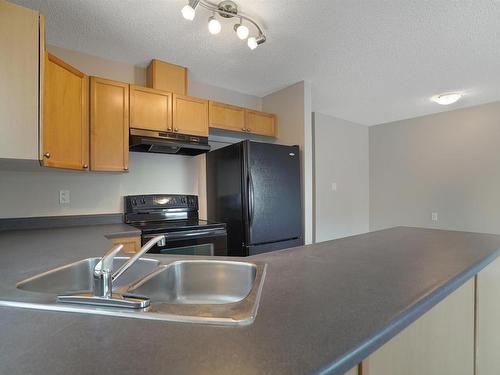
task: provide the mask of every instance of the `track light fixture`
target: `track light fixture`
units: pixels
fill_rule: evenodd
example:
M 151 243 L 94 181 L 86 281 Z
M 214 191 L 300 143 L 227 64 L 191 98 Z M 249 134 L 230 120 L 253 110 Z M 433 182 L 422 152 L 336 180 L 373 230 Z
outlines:
M 182 8 L 181 12 L 184 18 L 191 21 L 195 18 L 196 10 L 198 6 L 202 7 L 213 13 L 208 20 L 208 29 L 210 33 L 214 35 L 220 33 L 222 27 L 221 22 L 217 19 L 217 15 L 223 18 L 229 19 L 235 17 L 239 18 L 239 22 L 234 24 L 233 28 L 238 38 L 242 40 L 247 40 L 248 47 L 253 50 L 266 41 L 266 37 L 261 27 L 254 20 L 247 16 L 238 12 L 237 4 L 229 0 L 225 0 L 217 4 L 215 4 L 205 0 L 189 0 L 187 4 Z M 257 32 L 257 36 L 249 37 L 250 33 L 248 26 L 244 25 L 243 21 L 253 25 Z

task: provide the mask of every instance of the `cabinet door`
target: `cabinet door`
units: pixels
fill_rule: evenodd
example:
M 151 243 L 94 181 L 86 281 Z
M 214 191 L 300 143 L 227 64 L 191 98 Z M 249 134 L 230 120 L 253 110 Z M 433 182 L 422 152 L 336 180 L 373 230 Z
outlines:
M 172 95 L 171 93 L 139 86 L 131 85 L 130 88 L 130 127 L 132 128 L 161 131 L 172 131 Z
M 186 95 L 187 93 L 188 79 L 187 68 L 158 60 L 153 59 L 147 69 L 147 85 L 152 88 L 169 92 L 181 95 Z
M 43 112 L 43 166 L 82 170 L 88 169 L 89 148 L 88 115 L 88 77 L 84 74 L 58 58 L 47 53 L 45 61 Z
M 129 103 L 129 84 L 95 77 L 91 77 L 90 108 L 91 126 L 91 169 L 97 171 L 121 171 L 128 170 Z
M 0 158 L 37 160 L 39 156 L 38 148 L 39 108 L 39 62 L 43 67 L 43 54 L 39 55 L 39 41 L 42 48 L 44 34 L 38 29 L 43 27 L 43 19 L 39 25 L 39 12 L 4 1 L 0 1 L 0 51 L 2 51 L 0 59 Z
M 208 137 L 208 101 L 203 99 L 173 94 L 173 127 L 175 132 L 194 135 L 203 136 Z
M 210 127 L 241 132 L 241 131 L 245 131 L 245 112 L 243 108 L 222 103 L 211 101 L 209 103 L 209 123 Z
M 122 238 L 114 238 L 111 240 L 114 245 L 121 244 L 124 246 L 122 251 L 126 253 L 134 253 L 138 252 L 141 248 L 141 238 L 139 237 L 124 237 Z
M 455 291 L 400 333 L 362 362 L 361 369 L 361 374 L 376 375 L 470 375 L 474 373 L 474 280 L 472 279 Z
M 245 125 L 248 131 L 255 134 L 267 136 L 275 136 L 276 132 L 276 116 L 273 114 L 250 110 L 245 110 Z
M 500 372 L 500 357 L 499 353 L 500 343 L 500 258 L 498 258 L 477 275 L 477 311 L 476 316 L 477 338 L 477 375 L 498 375 Z

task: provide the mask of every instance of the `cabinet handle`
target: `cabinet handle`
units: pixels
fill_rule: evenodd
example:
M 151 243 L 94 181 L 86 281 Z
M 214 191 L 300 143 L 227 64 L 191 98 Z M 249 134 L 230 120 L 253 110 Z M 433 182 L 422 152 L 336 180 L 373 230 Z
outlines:
M 87 169 L 88 167 L 88 165 L 87 164 L 83 164 L 83 169 Z
M 175 128 L 174 131 L 177 132 L 180 130 L 177 128 Z
M 49 152 L 45 152 L 43 155 L 43 157 L 47 158 L 45 159 L 50 159 L 51 155 Z
M 247 128 L 246 131 L 249 132 L 252 130 L 249 128 Z
M 242 131 L 246 131 L 247 129 L 246 128 L 242 128 Z
M 128 171 L 128 167 L 124 167 L 124 171 Z
M 167 131 L 172 131 L 172 129 L 173 128 L 169 127 L 168 126 Z

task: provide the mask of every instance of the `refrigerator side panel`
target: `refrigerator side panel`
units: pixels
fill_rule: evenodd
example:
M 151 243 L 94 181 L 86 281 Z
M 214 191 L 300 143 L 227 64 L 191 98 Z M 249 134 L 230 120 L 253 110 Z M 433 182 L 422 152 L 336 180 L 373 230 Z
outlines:
M 245 241 L 243 216 L 242 163 L 242 145 L 239 143 L 216 150 L 210 152 L 206 154 L 207 198 L 207 220 L 217 222 L 226 223 L 228 235 L 227 237 L 228 253 L 229 256 L 242 256 L 246 255 L 246 248 L 243 246 Z

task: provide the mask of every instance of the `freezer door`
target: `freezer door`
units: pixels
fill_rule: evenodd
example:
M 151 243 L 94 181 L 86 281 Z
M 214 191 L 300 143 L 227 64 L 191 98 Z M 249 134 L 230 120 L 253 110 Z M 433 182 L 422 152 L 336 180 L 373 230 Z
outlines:
M 248 245 L 255 245 L 301 237 L 302 219 L 300 179 L 300 162 L 298 146 L 287 146 L 247 141 L 246 146 L 246 178 L 248 226 Z

